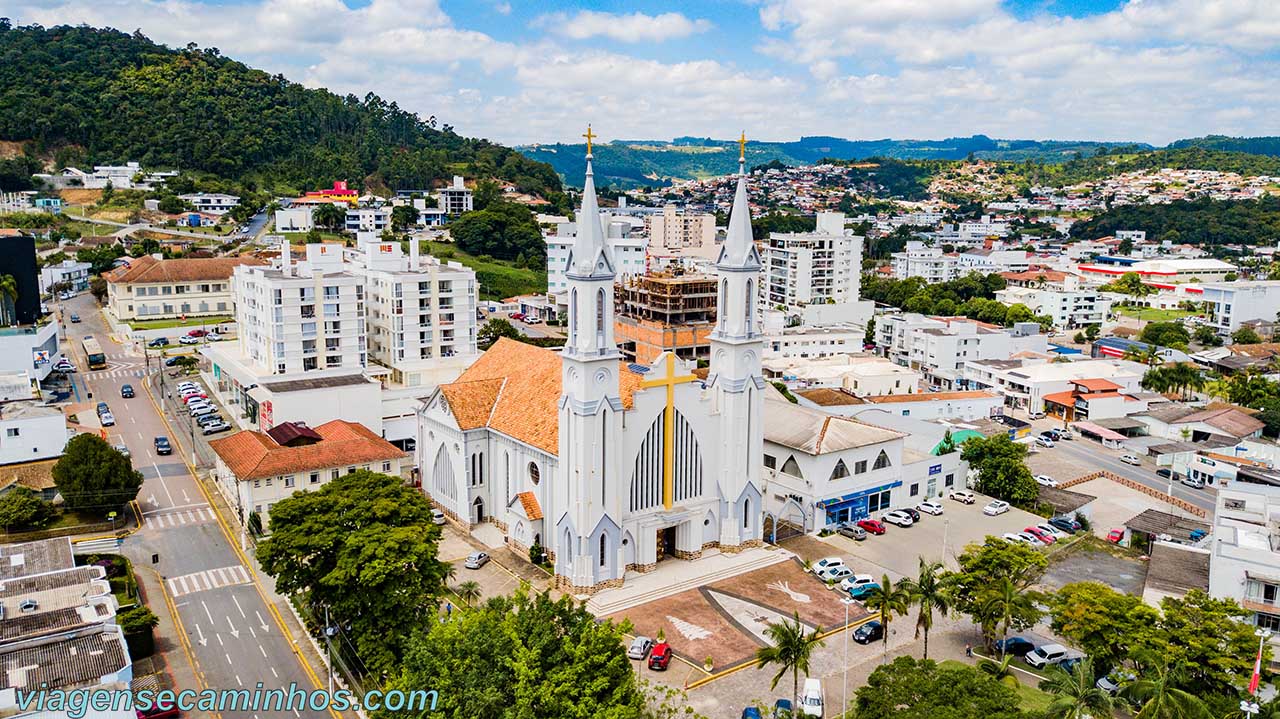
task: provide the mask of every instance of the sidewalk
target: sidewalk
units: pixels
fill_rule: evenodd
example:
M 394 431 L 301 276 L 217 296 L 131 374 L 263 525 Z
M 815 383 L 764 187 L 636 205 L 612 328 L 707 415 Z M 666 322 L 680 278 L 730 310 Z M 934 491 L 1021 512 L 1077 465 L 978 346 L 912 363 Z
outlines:
M 176 615 L 176 608 L 167 594 L 157 573 L 149 567 L 135 565 L 135 573 L 138 579 L 142 600 L 160 620 L 154 631 L 156 652 L 150 658 L 158 672 L 164 675 L 169 686 L 177 690 L 207 688 L 206 683 L 189 648 L 189 642 Z M 213 716 L 207 713 L 196 711 L 189 716 L 204 717 Z

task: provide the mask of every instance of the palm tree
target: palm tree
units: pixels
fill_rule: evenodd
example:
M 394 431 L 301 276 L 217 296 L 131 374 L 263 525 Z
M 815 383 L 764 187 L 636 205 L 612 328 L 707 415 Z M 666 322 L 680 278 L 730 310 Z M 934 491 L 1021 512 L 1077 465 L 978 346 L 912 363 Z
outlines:
M 872 585 L 870 590 L 863 600 L 864 606 L 868 609 L 878 613 L 882 631 L 883 661 L 887 663 L 887 644 L 890 623 L 894 614 L 905 616 L 908 612 L 911 601 L 906 588 L 901 584 L 895 586 L 885 573 L 879 585 Z
M 1009 577 L 1003 577 L 980 598 L 982 613 L 992 618 L 995 628 L 1004 627 L 1003 638 L 1007 640 L 1013 618 L 1032 614 L 1037 611 L 1032 597 Z M 1007 641 L 1001 645 L 1002 656 L 1006 653 Z
M 16 278 L 10 274 L 0 275 L 0 302 L 2 302 L 2 312 L 0 312 L 0 321 L 6 326 L 14 324 L 13 317 L 13 307 L 18 295 L 18 291 Z
M 1134 715 L 1134 719 L 1210 719 L 1211 715 L 1204 702 L 1190 692 L 1177 688 L 1183 672 L 1182 664 L 1170 664 L 1166 661 L 1159 661 L 1150 666 L 1147 678 L 1133 680 L 1124 684 L 1120 691 L 1122 696 L 1141 705 L 1141 709 Z
M 481 588 L 478 582 L 474 580 L 468 580 L 456 586 L 454 592 L 465 605 L 470 607 L 474 601 L 481 596 Z
M 988 675 L 993 679 L 1002 683 L 1015 689 L 1018 684 L 1018 680 L 1013 675 L 1009 667 L 1010 662 L 1014 656 L 1006 654 L 1000 662 L 996 662 L 990 659 L 983 659 L 978 662 L 977 669 L 981 672 Z
M 926 562 L 924 558 L 919 558 L 919 573 L 916 579 L 904 579 L 899 584 L 907 593 L 910 604 L 918 607 L 915 638 L 919 639 L 922 631 L 924 636 L 922 659 L 928 659 L 928 644 L 929 632 L 932 627 L 934 611 L 945 617 L 950 609 L 951 602 L 949 589 L 947 585 L 947 574 L 943 571 L 943 565 L 939 562 Z
M 798 677 L 800 672 L 809 673 L 809 662 L 814 650 L 825 643 L 819 638 L 821 631 L 821 627 L 815 627 L 812 632 L 806 633 L 796 611 L 793 622 L 770 623 L 765 632 L 773 645 L 759 648 L 756 653 L 756 658 L 762 668 L 776 663 L 779 667 L 770 684 L 771 691 L 775 689 L 780 679 L 789 671 L 793 674 L 793 706 L 799 707 L 799 690 Z
M 1113 712 L 1114 702 L 1110 694 L 1094 685 L 1097 679 L 1091 660 L 1086 658 L 1069 671 L 1065 670 L 1058 666 L 1051 668 L 1046 679 L 1039 683 L 1039 688 L 1055 697 L 1045 711 L 1048 719 L 1087 719 L 1099 716 L 1111 716 Z
M 316 225 L 330 229 L 335 229 L 345 221 L 346 214 L 345 209 L 330 203 L 317 205 L 313 211 L 313 220 Z

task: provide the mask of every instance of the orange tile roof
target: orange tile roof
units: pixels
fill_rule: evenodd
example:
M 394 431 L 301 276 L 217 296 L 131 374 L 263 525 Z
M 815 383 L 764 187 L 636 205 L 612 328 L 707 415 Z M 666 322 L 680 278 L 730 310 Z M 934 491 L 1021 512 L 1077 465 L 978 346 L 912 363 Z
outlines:
M 532 521 L 541 520 L 543 516 L 540 506 L 536 497 L 532 491 L 521 492 L 517 496 L 521 502 L 522 506 L 527 518 Z
M 1060 392 L 1048 394 L 1043 396 L 1043 401 L 1065 406 L 1073 406 L 1076 398 L 1076 394 L 1072 389 Z
M 1108 380 L 1099 378 L 1074 380 L 1071 383 L 1094 392 L 1114 390 L 1120 389 L 1120 385 Z
M 263 265 L 267 264 L 264 260 L 254 257 L 234 257 L 195 259 L 173 259 L 159 260 L 149 255 L 132 260 L 128 266 L 122 266 L 103 275 L 108 282 L 117 283 L 146 283 L 179 282 L 209 280 L 228 280 L 235 268 L 240 265 Z
M 556 456 L 559 448 L 558 421 L 558 406 L 562 384 L 560 355 L 554 351 L 502 337 L 461 375 L 457 381 L 440 387 L 460 427 L 465 430 L 486 426 Z M 625 408 L 631 408 L 633 395 L 643 377 L 628 370 L 625 363 L 619 363 L 620 397 Z
M 263 432 L 245 431 L 209 442 L 210 447 L 240 481 L 335 467 L 404 458 L 408 455 L 360 424 L 341 420 L 332 420 L 313 429 L 323 438 L 320 442 L 295 447 L 281 446 Z

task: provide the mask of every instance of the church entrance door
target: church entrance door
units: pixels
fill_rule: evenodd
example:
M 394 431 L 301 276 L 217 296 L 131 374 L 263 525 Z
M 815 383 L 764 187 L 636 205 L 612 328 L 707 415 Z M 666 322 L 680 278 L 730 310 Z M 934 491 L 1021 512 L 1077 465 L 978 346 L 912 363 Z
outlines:
M 484 507 L 484 503 L 482 498 L 476 498 L 476 499 L 473 505 L 473 523 L 477 524 L 481 523 L 485 520 Z
M 657 531 L 657 561 L 674 556 L 676 551 L 676 526 L 671 526 Z

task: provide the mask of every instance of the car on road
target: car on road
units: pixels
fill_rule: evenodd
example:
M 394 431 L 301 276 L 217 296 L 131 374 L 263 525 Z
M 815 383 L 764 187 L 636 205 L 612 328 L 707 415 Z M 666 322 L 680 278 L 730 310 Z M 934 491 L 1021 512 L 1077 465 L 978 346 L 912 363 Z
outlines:
M 1198 477 L 1193 477 L 1189 475 L 1179 478 L 1180 483 L 1191 488 L 1198 489 L 1202 489 L 1206 486 L 1204 480 Z
M 857 526 L 874 535 L 884 535 L 886 532 L 886 528 L 880 521 L 872 519 L 862 519 L 857 522 Z
M 943 515 L 944 509 L 941 503 L 931 500 L 926 500 L 916 505 L 916 509 L 921 512 L 933 515 Z
M 672 654 L 672 650 L 669 644 L 665 642 L 661 642 L 654 646 L 648 660 L 648 666 L 650 670 L 661 671 L 665 671 L 669 666 Z
M 205 337 L 206 341 L 213 342 L 219 341 L 223 339 L 222 336 L 215 331 L 213 331 L 208 333 Z
M 1115 544 L 1119 544 L 1123 539 L 1125 533 L 1123 529 L 1113 529 L 1108 532 L 1106 539 L 1106 541 Z
M 1155 471 L 1156 476 L 1166 479 L 1174 479 L 1174 474 L 1172 470 L 1168 468 L 1160 468 Z
M 868 585 L 876 585 L 877 581 L 874 576 L 867 574 L 856 574 L 846 578 L 840 582 L 840 589 L 846 592 L 851 592 L 856 588 Z
M 446 515 L 440 509 L 432 509 L 432 522 L 437 525 L 443 525 L 447 523 Z
M 1067 657 L 1069 650 L 1064 646 L 1060 644 L 1045 644 L 1027 653 L 1024 658 L 1027 664 L 1036 668 L 1040 668 L 1051 665 L 1058 664 Z
M 1056 537 L 1042 529 L 1036 526 L 1032 526 L 1024 528 L 1023 532 L 1032 535 L 1042 543 L 1046 545 L 1052 544 L 1056 542 Z
M 541 318 L 535 315 L 527 315 L 524 320 L 525 323 L 531 325 L 539 324 L 543 321 Z
M 169 346 L 170 340 L 166 337 L 158 337 L 148 342 L 147 346 L 151 348 L 160 348 Z
M 1008 512 L 1010 509 L 1010 504 L 1002 500 L 993 500 L 983 508 L 983 514 L 990 516 L 996 516 Z
M 838 534 L 848 537 L 857 541 L 864 541 L 867 537 L 867 532 L 863 529 L 855 524 L 847 523 L 841 523 L 837 529 Z
M 114 445 L 114 449 L 118 452 L 123 456 L 127 458 L 131 456 L 130 450 L 128 448 L 125 444 L 118 444 Z
M 479 569 L 489 562 L 490 558 L 487 552 L 477 552 L 469 553 L 464 562 L 464 568 L 469 569 Z
M 169 357 L 164 360 L 164 366 L 169 367 L 176 366 L 179 358 L 180 357 L 175 356 Z
M 96 406 L 96 413 L 99 415 L 109 412 L 109 405 L 105 402 L 99 402 Z
M 525 316 L 524 314 L 519 312 L 509 314 L 509 319 L 511 319 L 519 321 L 524 320 Z
M 1052 477 L 1048 475 L 1041 474 L 1035 476 L 1035 482 L 1041 486 L 1053 488 L 1058 486 L 1058 482 Z
M 81 320 L 78 314 L 72 313 L 70 316 L 70 323 L 80 323 Z
M 156 436 L 153 441 L 154 449 L 158 455 L 168 455 L 172 454 L 172 447 L 167 436 Z
M 901 527 L 911 527 L 914 522 L 909 514 L 900 510 L 891 510 L 882 516 L 882 521 Z
M 100 422 L 103 427 L 108 427 L 116 425 L 116 420 L 111 412 L 105 412 L 100 415 Z
M 58 300 L 70 300 L 75 296 L 73 292 L 67 291 L 63 291 L 58 294 Z
M 1141 460 L 1136 456 L 1132 454 L 1125 454 L 1120 457 L 1119 460 L 1124 463 L 1135 466 L 1141 466 Z
M 194 345 L 199 344 L 199 338 L 191 336 L 184 336 L 179 338 L 179 343 L 183 345 Z
M 135 398 L 135 391 L 131 384 L 123 384 L 121 387 L 121 398 Z
M 853 570 L 847 566 L 841 565 L 830 567 L 824 570 L 817 575 L 818 579 L 826 583 L 831 584 L 853 576 L 854 574 Z
M 1025 638 L 1016 636 L 994 642 L 994 653 L 997 655 L 1011 655 L 1015 657 L 1022 657 L 1035 648 L 1034 643 Z
M 55 372 L 74 373 L 76 370 L 73 364 L 65 358 L 62 358 L 50 368 Z
M 1035 444 L 1047 448 L 1052 448 L 1056 445 L 1053 440 L 1047 437 L 1041 436 L 1037 436 L 1035 439 Z
M 968 490 L 952 490 L 948 495 L 950 499 L 966 504 L 974 504 L 976 500 L 975 494 Z
M 881 624 L 878 620 L 872 620 L 858 627 L 853 633 L 852 637 L 854 641 L 860 644 L 867 644 L 879 640 L 883 637 L 883 628 Z
M 205 415 L 214 414 L 218 412 L 217 408 L 210 405 L 204 405 L 206 406 L 196 408 L 191 410 L 190 413 L 192 417 L 199 417 Z
M 202 434 L 206 436 L 222 432 L 231 429 L 231 425 L 225 421 L 219 419 L 218 421 L 203 425 Z
M 628 658 L 642 660 L 646 658 L 653 646 L 653 641 L 649 638 L 645 636 L 638 636 L 634 638 L 627 651 Z
M 840 557 L 826 557 L 811 564 L 810 569 L 815 575 L 819 575 L 824 571 L 830 568 L 844 565 L 844 559 Z

